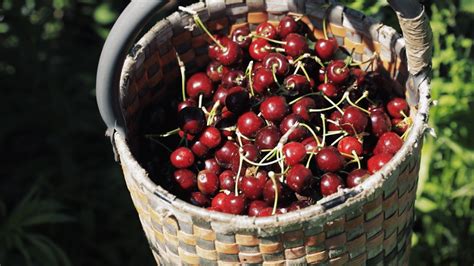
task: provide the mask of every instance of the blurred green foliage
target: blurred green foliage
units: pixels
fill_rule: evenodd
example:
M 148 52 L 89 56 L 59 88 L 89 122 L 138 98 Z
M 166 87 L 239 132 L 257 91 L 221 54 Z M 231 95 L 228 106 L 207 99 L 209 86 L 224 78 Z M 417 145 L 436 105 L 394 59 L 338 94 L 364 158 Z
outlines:
M 153 261 L 121 175 L 118 165 L 114 163 L 110 145 L 103 136 L 104 128 L 95 104 L 94 91 L 96 65 L 103 42 L 110 27 L 128 1 L 68 0 L 2 0 L 0 4 L 0 67 L 2 124 L 0 133 L 0 265 L 152 265 Z M 474 140 L 474 79 L 474 62 L 472 49 L 474 17 L 474 3 L 470 0 L 444 1 L 424 1 L 431 20 L 434 36 L 432 96 L 438 103 L 432 110 L 430 124 L 439 137 L 427 137 L 424 145 L 416 211 L 415 233 L 413 239 L 412 261 L 414 265 L 472 265 L 474 261 Z M 385 23 L 398 28 L 395 16 L 384 0 L 344 1 L 352 7 L 374 16 Z

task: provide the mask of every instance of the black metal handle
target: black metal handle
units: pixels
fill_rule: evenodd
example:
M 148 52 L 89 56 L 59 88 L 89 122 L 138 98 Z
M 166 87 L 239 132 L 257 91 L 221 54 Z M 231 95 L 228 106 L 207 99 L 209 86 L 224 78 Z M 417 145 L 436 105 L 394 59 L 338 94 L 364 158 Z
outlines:
M 178 1 L 174 0 L 167 1 L 165 0 L 133 0 L 127 6 L 117 20 L 109 34 L 103 48 L 99 61 L 96 80 L 96 96 L 97 102 L 101 116 L 108 128 L 108 132 L 113 134 L 113 129 L 125 137 L 126 128 L 123 115 L 120 108 L 119 97 L 119 84 L 121 71 L 127 54 L 140 32 L 153 15 L 162 14 L 176 7 Z

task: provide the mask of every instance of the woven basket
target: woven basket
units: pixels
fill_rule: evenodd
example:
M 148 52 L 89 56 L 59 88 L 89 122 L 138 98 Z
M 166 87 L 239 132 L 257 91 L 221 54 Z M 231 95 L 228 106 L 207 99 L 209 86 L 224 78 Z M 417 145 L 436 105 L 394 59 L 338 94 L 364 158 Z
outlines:
M 343 190 L 307 208 L 286 214 L 259 218 L 213 212 L 193 206 L 177 198 L 150 180 L 147 172 L 142 168 L 134 155 L 138 147 L 139 123 L 142 112 L 147 106 L 160 103 L 162 92 L 175 87 L 168 86 L 180 78 L 175 52 L 179 53 L 189 73 L 204 68 L 208 62 L 207 51 L 208 42 L 203 32 L 196 30 L 190 32 L 184 28 L 193 21 L 188 14 L 176 12 L 155 24 L 134 46 L 131 54 L 127 56 L 121 73 L 119 94 L 112 96 L 120 99 L 120 111 L 126 126 L 120 130 L 114 128 L 110 131 L 114 147 L 121 163 L 127 185 L 157 264 L 180 264 L 223 265 L 246 264 L 281 265 L 332 264 L 338 265 L 381 264 L 407 264 L 409 253 L 423 134 L 427 128 L 428 110 L 430 106 L 428 68 L 413 75 L 408 72 L 404 39 L 392 28 L 385 26 L 358 12 L 334 3 L 329 7 L 325 1 L 239 0 L 212 0 L 205 3 L 198 3 L 188 7 L 196 11 L 212 32 L 229 33 L 234 27 L 248 23 L 251 29 L 255 29 L 256 25 L 267 20 L 276 21 L 289 12 L 303 15 L 302 20 L 313 31 L 316 38 L 322 38 L 322 18 L 327 17 L 329 34 L 335 36 L 340 44 L 349 50 L 355 49 L 354 58 L 361 61 L 369 58 L 376 52 L 379 56 L 378 64 L 370 66 L 389 75 L 401 85 L 411 106 L 411 114 L 414 124 L 403 147 L 385 167 L 356 188 Z

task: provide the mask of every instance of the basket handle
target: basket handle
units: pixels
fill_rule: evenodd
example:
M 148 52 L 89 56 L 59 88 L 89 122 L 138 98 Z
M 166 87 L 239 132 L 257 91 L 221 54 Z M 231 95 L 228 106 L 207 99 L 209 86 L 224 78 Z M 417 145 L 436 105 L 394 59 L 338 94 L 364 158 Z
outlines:
M 114 131 L 118 132 L 125 137 L 125 120 L 121 111 L 119 100 L 119 86 L 121 70 L 123 66 L 126 56 L 139 33 L 153 15 L 160 14 L 165 14 L 176 7 L 178 0 L 132 0 L 118 18 L 110 32 L 103 47 L 99 61 L 96 80 L 96 98 L 101 116 L 108 128 L 107 134 L 112 136 Z

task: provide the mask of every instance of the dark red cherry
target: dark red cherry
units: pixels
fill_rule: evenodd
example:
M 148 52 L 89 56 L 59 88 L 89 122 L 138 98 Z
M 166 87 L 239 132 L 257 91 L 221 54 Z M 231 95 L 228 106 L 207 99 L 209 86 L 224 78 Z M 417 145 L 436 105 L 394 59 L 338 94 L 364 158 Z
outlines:
M 369 116 L 370 116 L 371 124 L 371 131 L 375 136 L 379 137 L 383 134 L 390 131 L 392 126 L 390 119 L 387 114 L 383 111 L 372 111 Z
M 257 216 L 258 217 L 264 217 L 271 216 L 273 211 L 273 208 L 271 207 L 267 207 L 262 209 L 261 209 Z
M 179 112 L 185 108 L 188 107 L 197 107 L 197 102 L 194 100 L 189 98 L 184 101 L 180 102 L 177 107 L 177 111 Z
M 298 142 L 289 142 L 283 146 L 283 153 L 285 157 L 285 161 L 287 165 L 292 166 L 297 164 L 303 160 L 305 158 L 306 154 L 306 150 L 304 145 Z
M 186 84 L 186 91 L 190 98 L 196 99 L 197 98 L 202 94 L 206 98 L 211 96 L 212 95 L 213 87 L 211 79 L 204 73 L 202 72 L 198 72 L 191 76 L 188 80 Z
M 187 133 L 192 134 L 197 134 L 201 132 L 205 125 L 206 124 L 204 112 L 199 108 L 197 107 L 187 107 L 183 109 L 178 113 L 178 124 L 181 130 L 182 130 Z
M 260 198 L 262 194 L 264 185 L 259 182 L 259 180 L 254 177 L 250 176 L 245 176 L 240 180 L 239 185 L 239 187 L 242 192 L 245 196 L 247 198 L 251 200 L 254 200 Z
M 291 33 L 286 36 L 285 41 L 285 45 L 283 45 L 286 54 L 293 57 L 294 58 L 299 56 L 309 51 L 308 45 L 304 36 L 295 33 Z
M 310 83 L 305 76 L 297 74 L 291 74 L 286 77 L 283 83 L 284 87 L 289 91 L 291 95 L 296 95 L 302 93 L 308 92 L 310 89 Z
M 288 112 L 289 110 L 288 105 L 285 98 L 281 96 L 271 96 L 264 100 L 260 106 L 260 111 L 265 119 L 270 121 L 275 122 L 282 120 Z
M 347 187 L 352 188 L 362 183 L 366 178 L 370 176 L 370 174 L 368 170 L 364 169 L 355 169 L 349 173 L 346 179 L 346 181 Z
M 271 52 L 271 47 L 268 41 L 264 39 L 260 38 L 255 38 L 251 43 L 249 47 L 249 53 L 252 58 L 257 61 L 262 61 L 267 54 Z
M 349 68 L 347 67 L 345 62 L 341 60 L 333 60 L 328 64 L 327 69 L 327 76 L 328 78 L 333 84 L 338 85 L 342 84 L 349 78 L 350 72 Z
M 309 186 L 311 182 L 312 176 L 311 170 L 305 167 L 304 165 L 300 164 L 296 164 L 291 167 L 286 176 L 286 184 L 287 184 L 289 188 L 298 193 L 300 193 L 304 190 Z
M 228 89 L 224 88 L 223 86 L 219 86 L 217 90 L 215 92 L 213 98 L 213 102 L 219 102 L 221 107 L 225 105 L 225 100 L 227 96 L 228 92 Z
M 267 203 L 265 201 L 259 200 L 253 200 L 249 205 L 248 212 L 248 216 L 255 217 L 255 216 L 259 216 L 259 214 L 263 209 L 268 207 Z
M 368 123 L 368 118 L 366 114 L 364 112 L 357 108 L 353 106 L 348 106 L 344 111 L 344 113 L 342 119 L 340 123 L 341 123 L 342 128 L 350 134 L 354 134 L 364 132 L 365 129 Z
M 234 155 L 238 154 L 239 148 L 237 144 L 235 142 L 231 141 L 226 141 L 222 146 L 215 151 L 215 157 L 218 163 L 224 168 L 229 168 L 231 165 L 232 159 Z
M 210 81 L 216 82 L 221 81 L 222 78 L 224 74 L 226 74 L 229 70 L 229 68 L 225 66 L 221 63 L 216 61 L 213 61 L 208 64 L 206 71 L 207 76 L 212 80 Z
M 331 123 L 333 122 L 328 122 L 327 125 L 329 131 L 336 131 L 341 129 L 340 126 L 342 118 L 343 115 L 337 110 L 334 110 L 330 115 L 329 119 L 337 124 Z
M 361 156 L 363 152 L 363 148 L 362 144 L 357 138 L 350 136 L 346 136 L 340 140 L 337 147 L 338 151 L 342 154 L 347 154 L 347 158 L 352 158 L 352 153 L 354 150 L 357 156 Z
M 170 158 L 171 163 L 174 167 L 179 168 L 187 168 L 193 165 L 195 159 L 193 154 L 191 150 L 185 147 L 179 147 L 171 153 Z
M 391 121 L 391 122 L 393 126 L 393 131 L 400 135 L 402 135 L 407 131 L 409 127 L 409 123 L 404 119 L 398 118 L 393 118 Z
M 232 193 L 228 195 L 227 196 L 224 200 L 222 211 L 226 213 L 238 215 L 238 214 L 242 214 L 245 212 L 246 204 L 245 198 L 241 195 L 237 196 Z
M 392 159 L 393 155 L 389 153 L 382 153 L 375 155 L 368 159 L 367 166 L 369 172 L 372 174 L 378 171 L 386 164 Z
M 221 172 L 221 168 L 217 162 L 215 158 L 211 158 L 204 161 L 204 170 L 208 171 L 217 175 L 219 175 Z
M 323 93 L 325 95 L 329 97 L 333 97 L 338 96 L 338 95 L 340 91 L 338 87 L 331 83 L 323 83 L 319 85 L 318 85 L 317 89 Z
M 195 136 L 191 134 L 187 133 L 184 131 L 183 130 L 179 130 L 178 134 L 181 139 L 185 139 L 184 138 L 189 141 L 192 141 L 193 140 Z
M 260 24 L 259 24 L 256 29 L 256 34 L 259 36 L 265 37 L 271 39 L 275 39 L 277 32 L 276 28 L 270 23 L 268 22 L 264 22 Z
M 250 100 L 248 92 L 244 91 L 239 91 L 232 93 L 230 91 L 226 98 L 226 102 L 225 103 L 228 110 L 237 115 L 243 113 L 249 109 L 250 107 Z
M 251 161 L 256 161 L 260 156 L 260 152 L 256 145 L 252 144 L 253 143 L 249 143 L 242 146 L 242 152 L 245 158 Z
M 401 98 L 394 98 L 388 102 L 387 106 L 387 110 L 391 117 L 394 118 L 403 118 L 404 113 L 407 117 L 409 114 L 409 108 L 407 103 L 405 99 Z
M 300 200 L 298 201 L 292 202 L 288 208 L 288 212 L 294 211 L 302 209 L 311 205 L 311 202 L 307 200 Z
M 218 55 L 223 51 L 221 49 L 217 44 L 213 43 L 208 46 L 208 52 L 209 58 L 213 60 L 217 60 Z M 228 39 L 228 37 L 224 35 L 213 35 L 213 36 L 216 40 L 218 43 L 222 44 L 222 43 L 224 39 Z
M 278 27 L 278 32 L 281 39 L 285 39 L 287 35 L 288 35 L 291 33 L 296 33 L 298 30 L 298 23 L 290 16 L 284 16 L 280 21 Z
M 256 135 L 255 140 L 255 144 L 259 150 L 267 149 L 273 149 L 278 143 L 281 137 L 280 130 L 278 129 L 274 126 L 268 126 L 259 130 Z
M 360 86 L 364 84 L 366 79 L 367 72 L 366 72 L 359 68 L 351 68 L 351 73 L 355 78 L 358 86 Z
M 221 192 L 220 192 L 212 199 L 211 203 L 211 207 L 215 208 L 213 210 L 222 211 L 224 204 L 225 200 L 227 196 L 225 193 Z
M 321 149 L 318 153 L 316 157 L 316 162 L 319 169 L 326 172 L 336 172 L 340 170 L 344 167 L 344 159 L 343 157 L 335 147 L 329 146 L 331 147 L 326 147 Z
M 318 71 L 318 78 L 320 82 L 325 83 L 326 81 L 326 68 L 324 67 L 320 67 Z
M 292 112 L 299 115 L 300 117 L 306 121 L 310 121 L 314 116 L 314 113 L 309 113 L 309 109 L 315 109 L 316 107 L 316 103 L 312 98 L 308 97 L 304 97 L 299 100 L 292 105 Z
M 394 154 L 401 148 L 403 144 L 403 140 L 400 137 L 400 136 L 393 132 L 387 132 L 380 136 L 379 140 L 378 140 L 373 152 L 375 154 L 385 153 Z
M 258 130 L 262 128 L 264 125 L 264 121 L 253 112 L 250 111 L 243 114 L 238 118 L 237 125 L 237 129 L 245 136 L 250 137 L 254 137 Z
M 319 149 L 316 141 L 313 136 L 309 136 L 311 137 L 308 137 L 301 142 L 305 147 L 306 152 L 308 153 L 313 152 L 317 152 Z M 318 137 L 319 142 L 321 143 L 321 139 Z
M 252 40 L 250 36 L 250 30 L 248 25 L 245 25 L 237 28 L 232 32 L 231 39 L 236 43 L 242 48 L 248 48 Z
M 205 145 L 199 141 L 196 141 L 191 147 L 192 152 L 198 157 L 202 158 L 202 157 L 206 156 L 209 150 L 209 148 Z
M 299 123 L 303 122 L 303 121 L 302 117 L 297 114 L 293 113 L 288 115 L 281 121 L 279 128 L 280 127 L 281 134 L 283 135 L 298 122 Z M 298 141 L 302 139 L 309 133 L 307 129 L 299 124 L 288 137 L 289 142 L 290 141 Z
M 235 177 L 234 173 L 230 170 L 224 170 L 219 176 L 219 180 L 220 188 L 223 190 L 228 190 L 233 191 L 235 188 Z
M 219 188 L 219 180 L 218 176 L 214 173 L 209 171 L 203 170 L 198 173 L 197 178 L 197 183 L 199 191 L 203 193 L 203 194 L 210 195 L 214 194 Z
M 334 38 L 330 38 L 328 39 L 319 39 L 316 43 L 314 48 L 316 53 L 318 57 L 324 61 L 327 61 L 331 59 L 334 55 L 338 47 L 337 40 Z
M 328 196 L 337 192 L 339 188 L 343 188 L 344 186 L 342 178 L 336 174 L 332 173 L 327 173 L 322 176 L 320 186 L 321 194 L 324 196 Z
M 269 90 L 275 83 L 275 81 L 271 70 L 266 68 L 261 68 L 256 71 L 254 76 L 253 79 L 253 90 L 259 94 L 263 94 Z
M 273 71 L 274 70 L 277 75 L 283 76 L 287 74 L 289 70 L 289 63 L 286 57 L 279 53 L 269 53 L 269 54 L 265 56 L 262 62 L 262 63 L 264 67 Z
M 224 65 L 231 65 L 238 62 L 238 61 L 242 59 L 243 52 L 242 51 L 241 47 L 235 42 L 228 38 L 225 38 L 221 40 L 221 42 L 224 47 L 221 51 L 217 56 L 216 60 L 223 64 Z
M 229 89 L 236 86 L 245 86 L 245 74 L 240 70 L 230 70 L 230 71 L 226 73 L 223 75 L 221 84 L 224 88 L 228 88 Z
M 175 171 L 174 172 L 174 178 L 176 182 L 179 186 L 182 189 L 186 191 L 191 191 L 195 189 L 197 184 L 196 177 L 195 173 L 187 169 L 179 169 Z
M 275 200 L 275 187 L 273 181 L 269 179 L 270 180 L 267 180 L 264 186 L 263 195 L 264 201 L 268 204 L 272 206 Z M 278 192 L 278 196 L 281 200 L 281 195 L 283 188 L 279 180 L 275 180 L 276 182 L 276 189 Z
M 211 126 L 204 129 L 204 130 L 201 134 L 199 141 L 210 149 L 217 147 L 221 142 L 222 139 L 220 131 L 216 128 Z
M 190 198 L 190 202 L 194 205 L 201 207 L 206 207 L 210 205 L 210 200 L 208 196 L 200 192 L 192 192 Z

